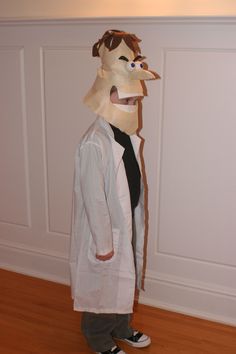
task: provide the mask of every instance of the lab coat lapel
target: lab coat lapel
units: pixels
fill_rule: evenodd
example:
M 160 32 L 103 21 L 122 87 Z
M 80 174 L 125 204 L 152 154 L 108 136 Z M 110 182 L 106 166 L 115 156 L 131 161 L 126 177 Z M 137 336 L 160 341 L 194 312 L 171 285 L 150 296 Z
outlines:
M 131 137 L 130 135 L 131 142 L 133 146 L 134 151 L 136 159 L 137 159 L 139 166 L 140 168 L 141 166 L 139 151 L 140 153 L 140 147 L 142 139 L 138 136 L 136 135 L 132 135 Z
M 114 157 L 115 168 L 117 169 L 123 156 L 124 150 L 125 150 L 123 146 L 122 146 L 113 139 L 115 138 L 111 138 L 113 155 Z M 139 152 L 141 143 L 141 138 L 136 135 L 132 135 L 131 137 L 130 135 L 131 143 L 132 143 L 135 155 L 136 158 L 140 166 L 140 164 Z
M 115 138 L 111 138 L 112 149 L 114 160 L 115 170 L 117 171 L 118 168 L 123 156 L 124 150 L 125 150 L 123 146 L 122 146 L 113 139 Z
M 98 122 L 106 131 L 108 135 L 111 142 L 113 156 L 114 160 L 115 170 L 117 171 L 118 168 L 123 156 L 124 150 L 125 150 L 123 146 L 122 147 L 119 143 L 118 144 L 114 138 L 114 134 L 108 122 L 103 119 L 104 118 L 98 117 Z

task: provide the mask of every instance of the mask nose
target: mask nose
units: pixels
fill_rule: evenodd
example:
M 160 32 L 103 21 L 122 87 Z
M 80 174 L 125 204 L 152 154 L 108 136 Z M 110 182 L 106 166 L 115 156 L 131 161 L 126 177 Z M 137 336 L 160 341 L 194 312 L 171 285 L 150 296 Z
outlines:
M 138 80 L 147 80 L 156 79 L 157 77 L 150 71 L 142 69 L 143 70 L 135 70 L 132 72 L 130 74 L 131 79 Z
M 154 79 L 158 78 L 155 76 L 155 74 L 148 70 L 144 69 L 144 66 L 142 62 L 138 61 L 129 61 L 127 64 L 127 69 L 130 75 L 130 78 L 136 80 L 147 80 Z

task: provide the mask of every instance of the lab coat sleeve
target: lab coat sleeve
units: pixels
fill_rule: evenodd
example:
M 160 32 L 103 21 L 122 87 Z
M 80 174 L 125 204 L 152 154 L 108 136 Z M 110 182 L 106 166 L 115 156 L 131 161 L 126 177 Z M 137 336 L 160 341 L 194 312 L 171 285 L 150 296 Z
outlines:
M 113 243 L 112 230 L 108 205 L 107 203 L 105 191 L 105 182 L 104 163 L 100 146 L 94 143 L 88 142 L 81 147 L 79 160 L 80 166 L 79 165 L 80 177 L 80 187 L 90 230 L 91 233 L 96 246 L 96 253 L 99 255 L 103 255 L 107 254 L 113 250 Z

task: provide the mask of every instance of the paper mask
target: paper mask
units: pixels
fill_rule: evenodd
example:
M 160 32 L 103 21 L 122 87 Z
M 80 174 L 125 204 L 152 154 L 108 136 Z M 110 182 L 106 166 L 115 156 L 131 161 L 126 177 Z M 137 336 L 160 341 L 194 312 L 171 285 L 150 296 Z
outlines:
M 138 103 L 132 106 L 116 104 L 112 103 L 110 99 L 110 94 L 111 88 L 115 86 L 117 89 L 119 98 L 144 96 L 143 87 L 141 81 L 146 80 L 155 79 L 160 76 L 148 70 L 144 70 L 143 58 L 140 54 L 140 49 L 138 43 L 140 41 L 135 35 L 128 33 L 114 30 L 106 31 L 102 39 L 93 45 L 93 56 L 99 56 L 103 65 L 98 69 L 96 79 L 92 87 L 84 99 L 85 104 L 90 107 L 92 111 L 103 117 L 107 121 L 126 133 L 130 135 L 136 132 L 138 125 Z

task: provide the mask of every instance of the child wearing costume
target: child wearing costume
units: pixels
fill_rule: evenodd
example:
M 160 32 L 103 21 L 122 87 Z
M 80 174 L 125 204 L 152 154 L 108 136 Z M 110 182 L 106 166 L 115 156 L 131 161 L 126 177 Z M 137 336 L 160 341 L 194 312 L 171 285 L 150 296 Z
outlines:
M 158 75 L 144 68 L 143 58 L 140 53 L 139 40 L 134 34 L 115 30 L 105 31 L 103 37 L 93 45 L 93 56 L 99 56 L 103 65 L 98 69 L 96 80 L 84 100 L 85 104 L 97 114 L 97 118 L 82 138 L 76 150 L 75 165 L 73 216 L 70 259 L 72 294 L 75 310 L 83 312 L 81 325 L 82 331 L 88 343 L 94 352 L 106 354 L 125 354 L 117 345 L 115 340 L 120 339 L 135 347 L 147 347 L 151 342 L 150 337 L 130 327 L 130 315 L 133 311 L 135 288 L 141 289 L 143 262 L 144 232 L 144 192 L 139 154 L 140 140 L 136 133 L 139 123 L 139 100 L 144 96 L 143 85 L 143 80 L 156 79 Z

